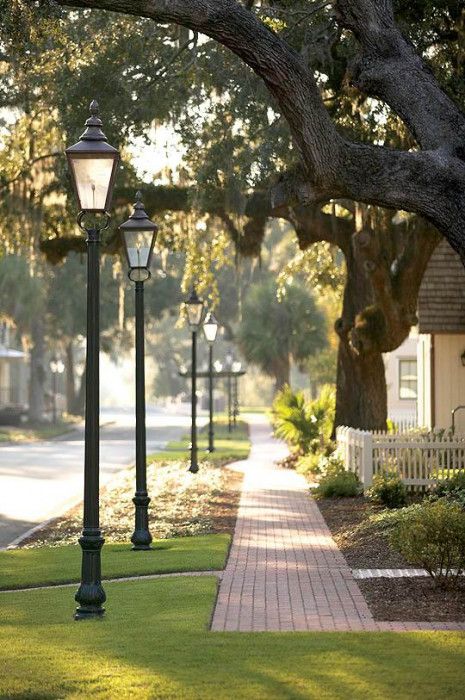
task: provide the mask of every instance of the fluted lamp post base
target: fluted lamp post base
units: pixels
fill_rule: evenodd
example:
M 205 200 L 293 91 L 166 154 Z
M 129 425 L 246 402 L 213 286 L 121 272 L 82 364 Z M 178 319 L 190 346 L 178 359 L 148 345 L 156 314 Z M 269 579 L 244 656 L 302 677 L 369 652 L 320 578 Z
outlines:
M 132 551 L 144 551 L 151 550 L 152 537 L 149 528 L 148 506 L 151 499 L 147 494 L 136 494 L 132 500 L 135 506 L 135 529 L 130 540 L 133 544 Z

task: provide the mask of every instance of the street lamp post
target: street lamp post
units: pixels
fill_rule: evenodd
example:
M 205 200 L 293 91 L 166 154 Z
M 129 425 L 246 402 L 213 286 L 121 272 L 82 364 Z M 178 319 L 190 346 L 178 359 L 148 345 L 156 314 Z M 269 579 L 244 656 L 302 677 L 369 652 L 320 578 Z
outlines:
M 189 297 L 185 302 L 185 306 L 187 313 L 187 318 L 192 337 L 192 356 L 191 385 L 191 443 L 189 471 L 192 473 L 197 473 L 199 469 L 197 455 L 197 427 L 196 423 L 197 405 L 196 385 L 197 363 L 197 333 L 201 324 L 204 309 L 203 302 L 198 296 L 195 287 L 193 287 Z
M 57 374 L 62 374 L 65 368 L 63 362 L 54 357 L 50 361 L 50 368 L 52 375 L 52 382 L 53 404 L 53 417 L 52 415 L 53 424 L 57 424 Z
M 225 367 L 228 372 L 227 381 L 228 410 L 228 432 L 232 432 L 232 383 L 231 379 L 232 367 L 234 359 L 233 355 L 231 350 L 228 350 L 225 359 Z
M 158 227 L 148 218 L 141 200 L 141 193 L 137 191 L 136 200 L 133 212 L 128 220 L 119 227 L 122 233 L 129 269 L 128 275 L 130 280 L 135 283 L 135 342 L 136 364 L 135 370 L 136 412 L 136 489 L 133 501 L 135 508 L 135 529 L 131 538 L 133 545 L 132 550 L 151 550 L 152 537 L 149 530 L 148 507 L 150 500 L 147 490 L 146 457 L 146 417 L 145 394 L 145 350 L 144 327 L 144 282 L 150 278 L 150 266 L 153 249 L 157 235 Z
M 91 117 L 86 121 L 86 128 L 78 143 L 65 150 L 79 207 L 78 224 L 86 234 L 87 252 L 87 315 L 86 370 L 85 443 L 84 472 L 84 507 L 82 535 L 79 540 L 82 551 L 81 583 L 74 599 L 79 604 L 73 617 L 77 620 L 103 616 L 106 596 L 101 583 L 101 549 L 104 543 L 99 524 L 99 307 L 99 254 L 100 234 L 109 224 L 109 211 L 119 155 L 117 150 L 109 145 L 101 128 L 102 123 L 98 115 L 98 104 L 94 100 L 90 106 Z M 104 215 L 103 223 L 98 221 L 98 214 Z M 89 214 L 97 216 L 87 218 Z
M 234 428 L 236 428 L 237 422 L 237 418 L 239 414 L 239 409 L 238 386 L 238 378 L 242 368 L 242 363 L 238 361 L 234 361 L 231 368 L 234 375 L 233 382 L 233 422 Z
M 204 333 L 209 346 L 209 421 L 208 444 L 208 452 L 214 452 L 214 434 L 213 411 L 213 346 L 216 339 L 218 328 L 218 323 L 214 315 L 210 312 L 209 312 L 203 325 Z

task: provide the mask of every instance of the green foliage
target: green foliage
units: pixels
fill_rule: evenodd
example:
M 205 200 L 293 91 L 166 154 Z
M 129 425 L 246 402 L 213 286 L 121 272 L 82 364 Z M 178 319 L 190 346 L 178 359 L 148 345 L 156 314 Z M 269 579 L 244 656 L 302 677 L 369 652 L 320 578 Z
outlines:
M 313 296 L 301 286 L 296 284 L 287 286 L 285 295 L 278 300 L 276 280 L 269 277 L 251 287 L 244 302 L 242 320 L 238 334 L 238 340 L 245 358 L 248 362 L 256 365 L 266 373 L 276 378 L 278 384 L 282 384 L 289 380 L 289 361 L 291 357 L 296 363 L 302 363 L 325 346 L 325 327 L 323 314 L 317 309 Z
M 465 509 L 465 472 L 459 472 L 454 477 L 439 482 L 434 489 L 430 497 L 431 500 L 435 500 L 443 498 L 450 502 L 456 503 L 461 506 L 464 511 Z
M 356 474 L 346 470 L 342 464 L 334 462 L 333 464 L 329 465 L 325 473 L 321 478 L 319 484 L 314 493 L 317 498 L 331 498 L 354 497 L 360 494 L 362 487 Z
M 318 451 L 314 453 L 310 452 L 302 456 L 297 460 L 296 467 L 297 472 L 306 476 L 311 475 L 315 476 L 321 473 L 322 470 L 320 465 L 321 455 Z
M 333 476 L 341 473 L 345 471 L 345 466 L 344 461 L 338 452 L 338 451 L 334 449 L 326 454 L 320 456 L 320 464 L 319 462 L 320 471 L 326 476 Z
M 304 454 L 310 451 L 318 441 L 320 434 L 320 427 L 325 418 L 321 408 L 318 413 L 314 413 L 312 404 L 306 400 L 302 391 L 294 392 L 287 384 L 275 397 L 272 407 L 272 423 L 276 437 L 283 440 L 294 450 Z
M 386 506 L 388 508 L 399 508 L 405 506 L 407 499 L 407 490 L 405 485 L 395 471 L 384 471 L 374 476 L 372 486 L 368 491 L 367 495 L 369 499 L 376 503 Z
M 300 453 L 305 457 L 309 453 L 314 454 L 326 450 L 329 444 L 334 416 L 335 404 L 334 389 L 330 386 L 324 386 L 318 398 L 313 401 L 307 401 L 302 391 L 294 392 L 287 384 L 275 397 L 272 407 L 272 422 L 275 434 L 280 439 L 284 440 L 291 449 Z M 316 460 L 310 460 L 306 463 L 301 462 L 301 470 L 311 472 L 316 464 Z
M 409 516 L 401 519 L 391 533 L 391 543 L 412 565 L 423 567 L 434 580 L 437 586 L 444 588 L 454 588 L 458 583 L 460 574 L 465 566 L 465 513 L 458 504 L 449 502 L 445 498 L 432 502 L 426 501 L 415 509 L 410 511 Z

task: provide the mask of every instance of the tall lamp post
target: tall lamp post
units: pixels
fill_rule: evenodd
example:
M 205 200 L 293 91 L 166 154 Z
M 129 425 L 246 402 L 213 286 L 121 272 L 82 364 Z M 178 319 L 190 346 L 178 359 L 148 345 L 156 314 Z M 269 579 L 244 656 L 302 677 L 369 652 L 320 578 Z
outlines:
M 50 368 L 52 375 L 52 382 L 53 404 L 53 417 L 52 415 L 53 424 L 57 424 L 57 375 L 63 373 L 65 368 L 64 363 L 60 360 L 53 356 L 50 362 Z
M 229 349 L 226 355 L 225 360 L 225 367 L 228 373 L 227 380 L 228 409 L 228 432 L 232 432 L 232 384 L 231 377 L 232 369 L 234 358 L 231 350 Z
M 86 385 L 83 530 L 79 541 L 82 551 L 81 583 L 75 597 L 78 606 L 73 617 L 77 620 L 103 616 L 104 611 L 105 593 L 101 583 L 101 549 L 104 543 L 99 524 L 99 310 L 99 247 L 101 231 L 109 226 L 110 217 L 108 213 L 111 202 L 114 181 L 119 160 L 118 151 L 107 143 L 107 139 L 102 130 L 102 123 L 98 115 L 98 104 L 94 100 L 90 106 L 91 117 L 86 121 L 86 128 L 78 143 L 66 149 L 66 153 L 80 212 L 77 221 L 82 231 L 86 233 L 87 253 L 87 328 L 86 351 Z M 105 217 L 99 222 L 99 214 Z
M 209 421 L 208 444 L 208 452 L 214 452 L 214 434 L 213 411 L 213 347 L 218 331 L 218 323 L 214 315 L 210 312 L 209 312 L 204 322 L 203 327 L 204 333 L 209 346 Z
M 189 472 L 196 473 L 199 471 L 197 455 L 197 427 L 196 423 L 197 405 L 196 385 L 197 363 L 197 334 L 202 321 L 204 307 L 203 302 L 198 296 L 194 286 L 185 304 L 188 322 L 192 336 L 192 346 L 191 395 L 191 446 Z
M 238 386 L 238 382 L 239 374 L 242 368 L 242 363 L 239 361 L 234 361 L 231 369 L 234 374 L 233 395 L 233 423 L 235 428 L 237 424 L 237 420 L 239 413 L 239 405 Z
M 119 227 L 122 233 L 129 269 L 128 278 L 135 283 L 135 347 L 136 357 L 135 380 L 136 402 L 136 489 L 133 501 L 135 508 L 135 529 L 131 538 L 134 550 L 149 550 L 152 540 L 149 529 L 148 508 L 150 501 L 147 491 L 146 458 L 146 417 L 145 394 L 145 350 L 144 327 L 144 284 L 150 277 L 150 265 L 158 228 L 148 217 L 143 205 L 141 192 L 137 192 L 133 212 L 128 220 Z

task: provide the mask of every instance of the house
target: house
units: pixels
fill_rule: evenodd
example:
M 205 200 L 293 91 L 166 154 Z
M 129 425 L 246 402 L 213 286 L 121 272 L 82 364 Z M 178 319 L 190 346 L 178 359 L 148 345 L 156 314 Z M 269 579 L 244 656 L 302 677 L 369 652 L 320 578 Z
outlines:
M 418 335 L 414 328 L 409 337 L 394 351 L 384 355 L 388 402 L 388 418 L 400 428 L 409 427 L 417 425 L 417 399 L 418 395 L 417 374 L 417 357 Z
M 452 411 L 465 403 L 465 270 L 459 257 L 444 238 L 433 253 L 424 276 L 420 290 L 418 307 L 419 329 L 417 354 L 418 368 L 418 423 L 427 427 L 450 428 L 452 423 Z M 456 412 L 456 425 L 458 432 L 465 433 L 465 408 Z
M 12 347 L 10 327 L 6 321 L 0 321 L 0 424 L 18 423 L 27 406 L 27 377 L 26 354 L 22 351 Z

